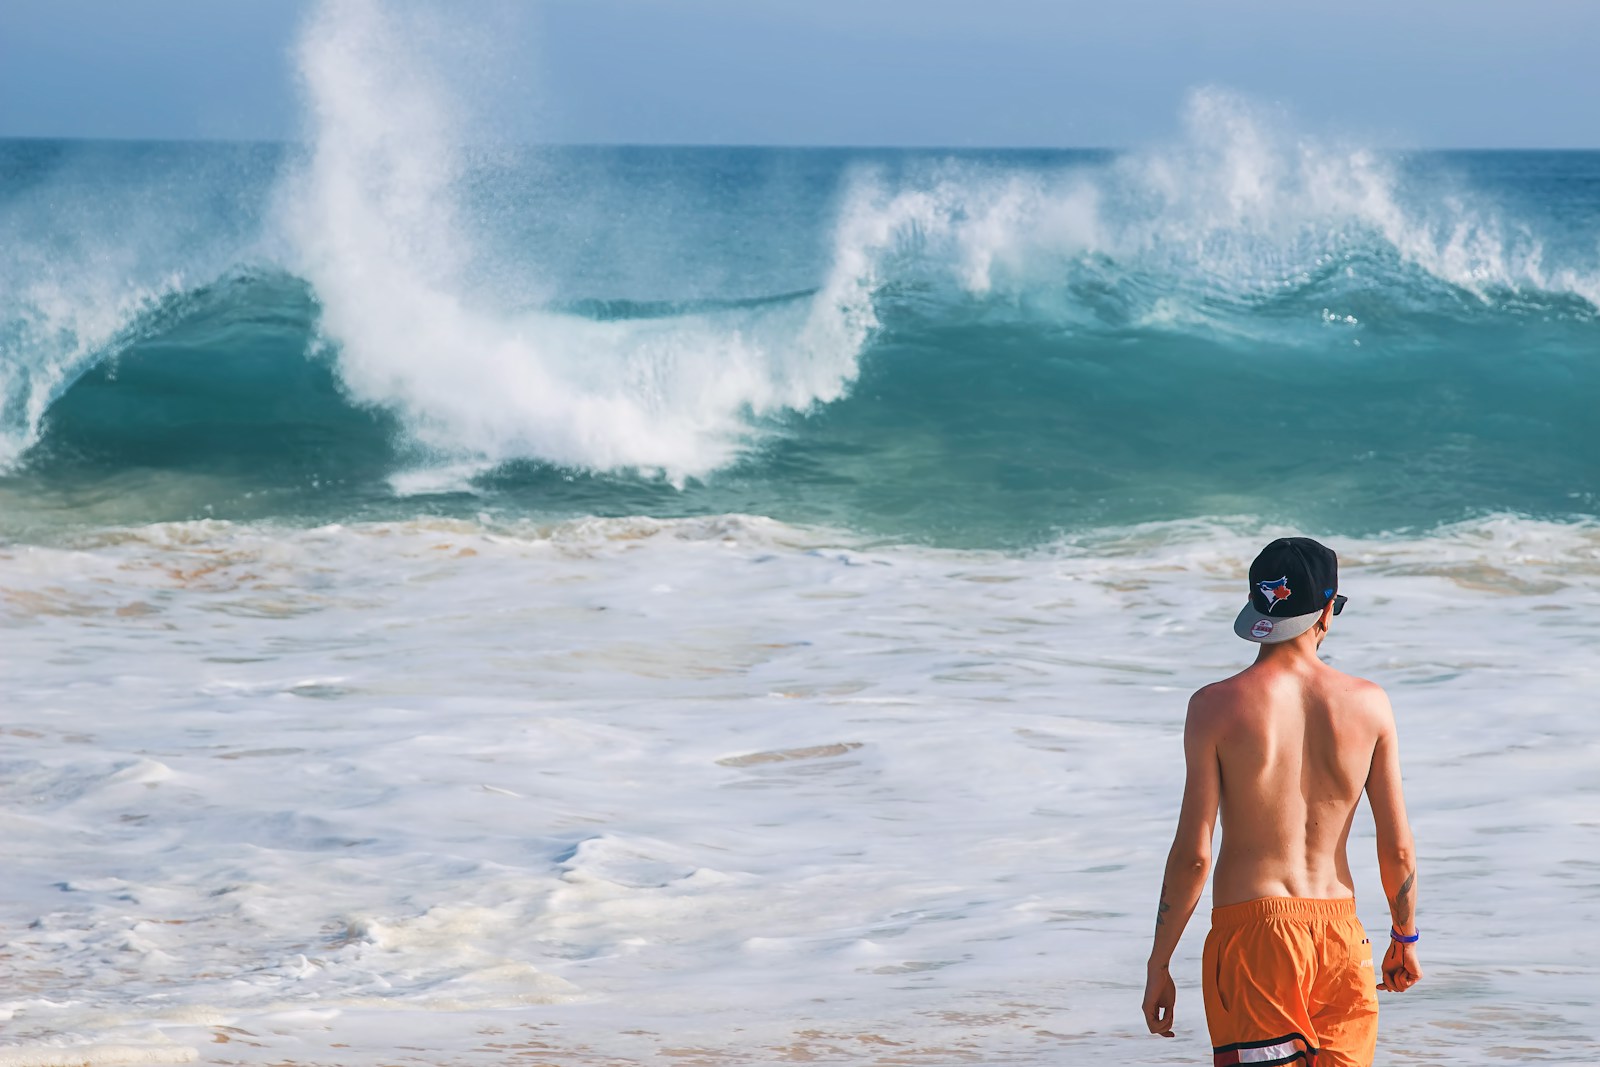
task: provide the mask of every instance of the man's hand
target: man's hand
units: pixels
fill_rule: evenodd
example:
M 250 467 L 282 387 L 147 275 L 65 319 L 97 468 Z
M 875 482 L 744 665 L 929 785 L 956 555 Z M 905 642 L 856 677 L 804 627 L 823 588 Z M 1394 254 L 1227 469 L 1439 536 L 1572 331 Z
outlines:
M 1415 944 L 1400 943 L 1392 940 L 1383 960 L 1383 982 L 1377 987 L 1389 991 L 1404 992 L 1421 979 L 1423 975 L 1418 960 Z
M 1146 1023 L 1151 1033 L 1169 1038 L 1174 1037 L 1172 1023 L 1175 1000 L 1175 985 L 1167 966 L 1150 963 L 1147 968 L 1147 983 L 1142 1005 Z

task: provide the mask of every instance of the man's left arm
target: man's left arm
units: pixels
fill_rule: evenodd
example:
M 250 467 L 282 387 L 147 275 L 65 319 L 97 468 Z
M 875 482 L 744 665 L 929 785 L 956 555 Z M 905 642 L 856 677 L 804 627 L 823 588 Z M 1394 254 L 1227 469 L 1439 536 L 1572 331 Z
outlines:
M 1221 778 L 1206 689 L 1190 698 L 1184 736 L 1186 779 L 1177 831 L 1169 853 L 1157 911 L 1153 946 L 1147 966 L 1147 982 L 1142 1007 L 1150 1032 L 1171 1038 L 1175 988 L 1168 966 L 1183 931 L 1200 898 L 1210 867 L 1213 830 L 1220 800 Z

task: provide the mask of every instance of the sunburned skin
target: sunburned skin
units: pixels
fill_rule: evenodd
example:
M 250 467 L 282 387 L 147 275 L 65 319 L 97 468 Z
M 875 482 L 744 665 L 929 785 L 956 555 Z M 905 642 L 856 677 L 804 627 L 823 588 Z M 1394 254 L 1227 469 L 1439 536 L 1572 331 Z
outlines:
M 1334 604 L 1329 603 L 1312 629 L 1292 640 L 1260 646 L 1257 661 L 1239 674 L 1199 690 L 1190 700 L 1184 738 L 1187 773 L 1180 817 L 1159 900 L 1143 1010 L 1150 1032 L 1171 1037 L 1175 988 L 1167 966 L 1200 896 L 1211 864 L 1213 831 L 1220 813 L 1222 832 L 1215 865 L 1213 904 L 1218 908 L 1263 898 L 1349 899 L 1355 892 L 1345 845 L 1363 791 L 1367 794 L 1375 821 L 1379 865 L 1396 932 L 1415 934 L 1416 877 L 1412 838 L 1405 811 L 1394 717 L 1387 696 L 1377 684 L 1336 671 L 1316 654 L 1331 625 Z M 1390 943 L 1379 988 L 1401 992 L 1421 978 L 1415 944 Z

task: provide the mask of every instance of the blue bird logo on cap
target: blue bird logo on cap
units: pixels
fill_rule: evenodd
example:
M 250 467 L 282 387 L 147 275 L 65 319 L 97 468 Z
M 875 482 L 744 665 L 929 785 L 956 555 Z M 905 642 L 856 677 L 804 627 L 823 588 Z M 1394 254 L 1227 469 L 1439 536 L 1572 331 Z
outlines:
M 1278 603 L 1289 598 L 1291 593 L 1286 576 L 1277 580 L 1257 582 L 1257 588 L 1268 603 L 1267 610 L 1270 614 Z

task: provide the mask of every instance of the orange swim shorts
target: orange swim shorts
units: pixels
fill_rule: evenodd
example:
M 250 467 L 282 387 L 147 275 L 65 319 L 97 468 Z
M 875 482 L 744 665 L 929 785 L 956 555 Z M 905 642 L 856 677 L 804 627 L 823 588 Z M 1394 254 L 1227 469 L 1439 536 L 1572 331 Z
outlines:
M 1202 981 L 1206 1014 L 1217 1066 L 1301 1064 L 1321 1067 L 1371 1067 L 1376 1043 L 1378 1010 L 1372 948 L 1357 917 L 1353 899 L 1316 900 L 1283 897 L 1259 899 L 1214 909 L 1212 927 L 1204 945 Z

